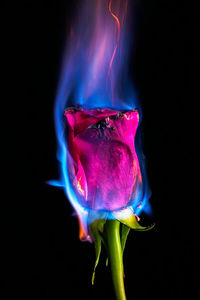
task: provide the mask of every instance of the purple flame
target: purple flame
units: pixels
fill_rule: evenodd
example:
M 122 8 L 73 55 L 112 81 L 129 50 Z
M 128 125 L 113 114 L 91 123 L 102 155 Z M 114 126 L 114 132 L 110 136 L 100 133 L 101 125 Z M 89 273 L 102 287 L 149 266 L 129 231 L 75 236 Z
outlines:
M 72 104 L 77 104 L 81 105 L 85 108 L 94 108 L 101 107 L 122 110 L 133 110 L 136 106 L 136 96 L 130 78 L 128 68 L 128 62 L 129 52 L 132 43 L 131 38 L 131 34 L 128 39 L 130 20 L 128 13 L 129 9 L 128 4 L 128 0 L 124 1 L 120 0 L 82 0 L 79 5 L 79 9 L 64 52 L 64 56 L 61 73 L 55 105 L 55 124 L 58 143 L 58 153 L 57 157 L 61 167 L 61 178 L 59 182 L 55 181 L 51 181 L 52 185 L 63 187 L 67 196 L 80 219 L 85 233 L 87 230 L 87 217 L 90 210 L 81 206 L 71 185 L 69 178 L 67 167 L 67 157 L 69 157 L 68 149 L 64 134 L 63 118 L 65 109 Z M 138 198 L 131 207 L 138 216 L 143 211 L 150 212 L 150 207 L 148 203 L 149 196 L 149 191 L 143 162 L 139 155 L 140 166 L 142 175 L 143 187 L 138 193 Z M 109 214 L 108 217 L 112 218 L 114 214 Z

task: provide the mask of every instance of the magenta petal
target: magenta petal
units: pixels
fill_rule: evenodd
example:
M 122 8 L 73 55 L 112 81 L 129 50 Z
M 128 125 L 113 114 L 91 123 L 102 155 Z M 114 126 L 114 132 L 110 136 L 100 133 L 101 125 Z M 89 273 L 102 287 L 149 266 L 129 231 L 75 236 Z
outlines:
M 137 156 L 135 150 L 134 141 L 139 119 L 139 115 L 136 110 L 132 111 L 122 112 L 106 109 L 99 109 L 75 111 L 70 109 L 65 112 L 69 128 L 68 144 L 69 152 L 73 160 L 74 167 L 69 170 L 72 179 L 75 176 L 76 180 L 75 186 L 77 191 L 81 196 L 80 200 L 82 205 L 95 210 L 106 210 L 111 211 L 126 207 L 133 198 L 138 186 L 141 182 L 141 174 Z
M 74 133 L 74 135 L 76 135 L 80 132 L 86 129 L 90 126 L 104 119 L 109 116 L 116 115 L 117 113 L 118 112 L 108 109 L 96 109 L 84 110 L 82 109 L 80 110 L 69 109 L 65 111 L 65 115 L 70 126 Z

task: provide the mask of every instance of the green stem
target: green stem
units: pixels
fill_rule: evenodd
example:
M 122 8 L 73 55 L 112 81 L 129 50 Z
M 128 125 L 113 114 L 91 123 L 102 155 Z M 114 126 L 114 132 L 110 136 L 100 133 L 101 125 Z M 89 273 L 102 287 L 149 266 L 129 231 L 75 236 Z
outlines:
M 125 290 L 124 286 L 123 269 L 123 263 L 121 243 L 120 236 L 120 222 L 117 220 L 107 220 L 106 225 L 105 223 L 106 242 L 108 250 L 109 259 L 111 267 L 113 283 L 116 296 L 116 300 L 126 300 Z

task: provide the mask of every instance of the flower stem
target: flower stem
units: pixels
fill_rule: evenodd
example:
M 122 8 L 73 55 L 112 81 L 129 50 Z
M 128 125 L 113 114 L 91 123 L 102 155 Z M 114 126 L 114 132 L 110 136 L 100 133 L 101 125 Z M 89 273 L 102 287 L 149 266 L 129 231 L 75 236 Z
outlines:
M 109 258 L 109 260 L 111 267 L 112 276 L 114 288 L 117 300 L 126 300 L 125 290 L 124 286 L 123 269 L 123 263 L 121 243 L 120 236 L 120 222 L 117 220 L 107 220 L 105 227 L 106 241 Z

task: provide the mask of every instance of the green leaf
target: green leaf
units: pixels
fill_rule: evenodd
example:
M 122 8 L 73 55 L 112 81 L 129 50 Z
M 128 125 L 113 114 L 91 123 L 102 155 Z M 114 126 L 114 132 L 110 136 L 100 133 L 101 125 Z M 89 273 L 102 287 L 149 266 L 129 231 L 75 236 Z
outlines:
M 94 269 L 92 277 L 92 284 L 94 284 L 95 274 L 96 268 L 98 264 L 101 252 L 102 236 L 102 234 L 105 222 L 106 222 L 106 219 L 98 219 L 89 225 L 89 230 L 91 235 L 94 242 L 95 248 L 96 258 L 94 266 Z
M 122 224 L 121 231 L 121 241 L 122 255 L 124 251 L 127 238 L 130 231 L 130 227 L 126 226 L 127 225 Z
M 156 225 L 154 224 L 150 226 L 145 227 L 140 225 L 138 221 L 139 218 L 135 215 L 133 209 L 130 207 L 127 208 L 121 211 L 115 213 L 114 217 L 121 222 L 121 223 L 134 230 L 141 231 L 146 231 L 151 229 Z

